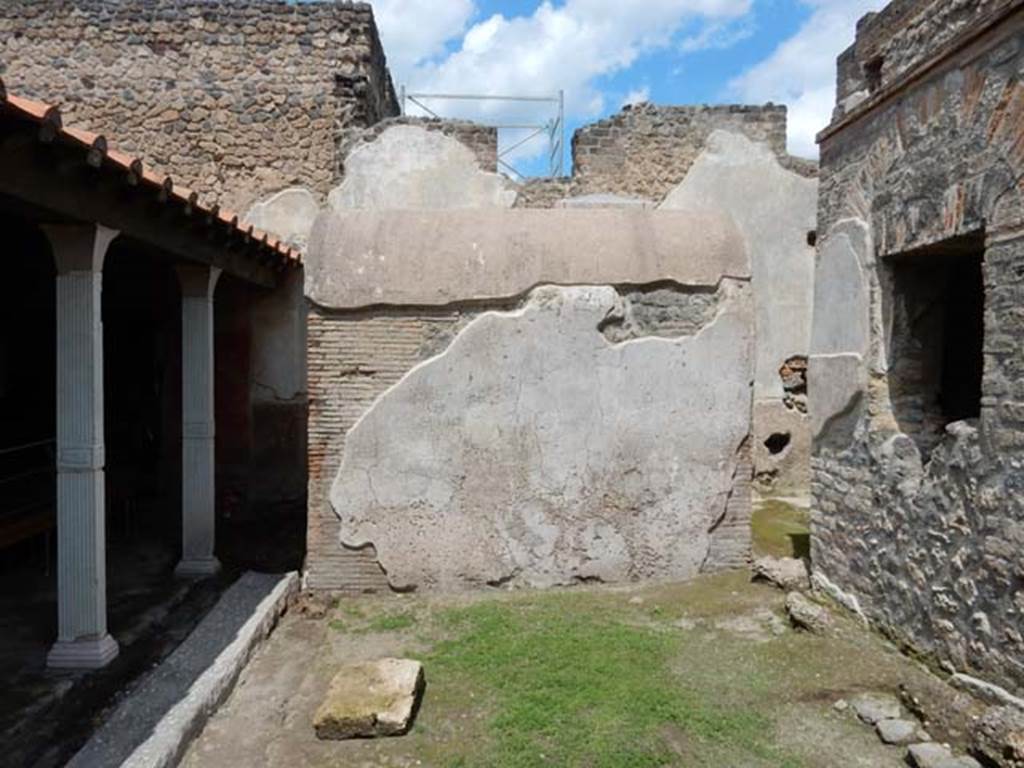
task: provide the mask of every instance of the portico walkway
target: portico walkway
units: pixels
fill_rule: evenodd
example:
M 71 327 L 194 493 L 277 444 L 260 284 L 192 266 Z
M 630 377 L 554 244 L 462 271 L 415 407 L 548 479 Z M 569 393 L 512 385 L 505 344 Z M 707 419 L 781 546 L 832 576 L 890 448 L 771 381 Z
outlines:
M 108 634 L 106 596 L 106 439 L 104 427 L 104 355 L 103 304 L 104 262 L 113 243 L 131 251 L 133 257 L 174 265 L 181 291 L 181 449 L 182 557 L 176 572 L 188 578 L 216 573 L 215 538 L 214 290 L 221 274 L 271 290 L 301 264 L 297 253 L 264 234 L 241 226 L 236 215 L 200 203 L 197 193 L 176 187 L 172 179 L 152 173 L 140 160 L 112 150 L 104 137 L 63 126 L 59 108 L 8 94 L 0 80 L 0 211 L 36 226 L 47 236 L 56 270 L 56 429 L 58 596 L 59 633 L 47 659 L 50 667 L 95 668 L 108 664 L 118 653 L 117 641 Z

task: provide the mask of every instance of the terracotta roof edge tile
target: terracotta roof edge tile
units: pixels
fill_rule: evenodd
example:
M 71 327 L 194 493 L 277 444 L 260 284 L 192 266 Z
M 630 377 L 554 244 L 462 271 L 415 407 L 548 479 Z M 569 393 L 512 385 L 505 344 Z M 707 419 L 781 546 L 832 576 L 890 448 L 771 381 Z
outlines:
M 146 166 L 142 159 L 110 147 L 105 136 L 75 127 L 64 127 L 59 106 L 18 96 L 9 91 L 0 77 L 0 104 L 40 124 L 41 138 L 47 141 L 61 139 L 73 142 L 89 149 L 88 162 L 100 169 L 105 161 L 127 172 L 134 181 L 158 189 L 167 198 L 174 198 L 210 217 L 210 222 L 220 221 L 247 239 L 256 239 L 261 247 L 272 252 L 286 263 L 302 264 L 301 253 L 283 243 L 278 239 L 249 225 L 241 223 L 238 215 L 230 210 L 222 210 L 217 202 L 207 206 L 199 204 L 199 193 L 182 186 L 175 188 L 173 177 L 160 174 Z

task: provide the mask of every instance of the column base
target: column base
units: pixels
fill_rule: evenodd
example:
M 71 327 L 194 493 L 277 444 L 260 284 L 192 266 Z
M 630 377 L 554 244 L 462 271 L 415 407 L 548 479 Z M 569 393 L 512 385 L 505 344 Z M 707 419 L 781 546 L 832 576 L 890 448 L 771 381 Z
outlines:
M 81 638 L 74 641 L 58 641 L 52 647 L 47 657 L 47 667 L 61 669 L 98 669 L 105 666 L 118 656 L 119 648 L 117 642 L 108 634 L 101 637 Z
M 180 561 L 175 570 L 175 576 L 181 578 L 201 578 L 211 576 L 216 574 L 220 571 L 221 567 L 219 560 L 215 557 L 204 559 L 192 559 Z

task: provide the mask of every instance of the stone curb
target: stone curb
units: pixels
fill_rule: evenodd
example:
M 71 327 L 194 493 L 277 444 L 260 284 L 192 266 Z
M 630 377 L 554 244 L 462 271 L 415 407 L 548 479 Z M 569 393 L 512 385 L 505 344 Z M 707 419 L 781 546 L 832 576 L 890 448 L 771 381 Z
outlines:
M 120 765 L 124 768 L 173 768 L 178 765 L 189 745 L 233 688 L 252 653 L 270 633 L 285 610 L 289 600 L 299 590 L 299 575 L 294 572 L 283 575 L 270 575 L 247 572 L 225 592 L 217 604 L 182 644 L 132 690 L 102 727 L 68 763 L 68 768 L 89 768 Z

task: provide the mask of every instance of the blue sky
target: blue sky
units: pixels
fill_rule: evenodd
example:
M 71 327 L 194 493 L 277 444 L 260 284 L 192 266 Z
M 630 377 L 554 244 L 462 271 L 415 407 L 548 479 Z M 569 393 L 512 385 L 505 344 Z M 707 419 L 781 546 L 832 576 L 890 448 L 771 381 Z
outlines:
M 626 101 L 648 100 L 660 104 L 784 102 L 790 109 L 789 144 L 792 153 L 815 158 L 814 134 L 827 124 L 834 100 L 835 57 L 852 42 L 856 22 L 864 13 L 884 6 L 884 0 L 543 0 L 372 0 L 395 82 L 415 91 L 536 95 L 566 91 L 567 139 L 576 127 L 618 111 Z M 542 122 L 554 115 L 549 107 L 462 103 L 430 103 L 439 113 L 491 122 Z M 512 162 L 530 174 L 544 171 L 543 144 L 535 143 L 516 152 Z M 509 131 L 502 138 L 507 145 L 521 136 Z

